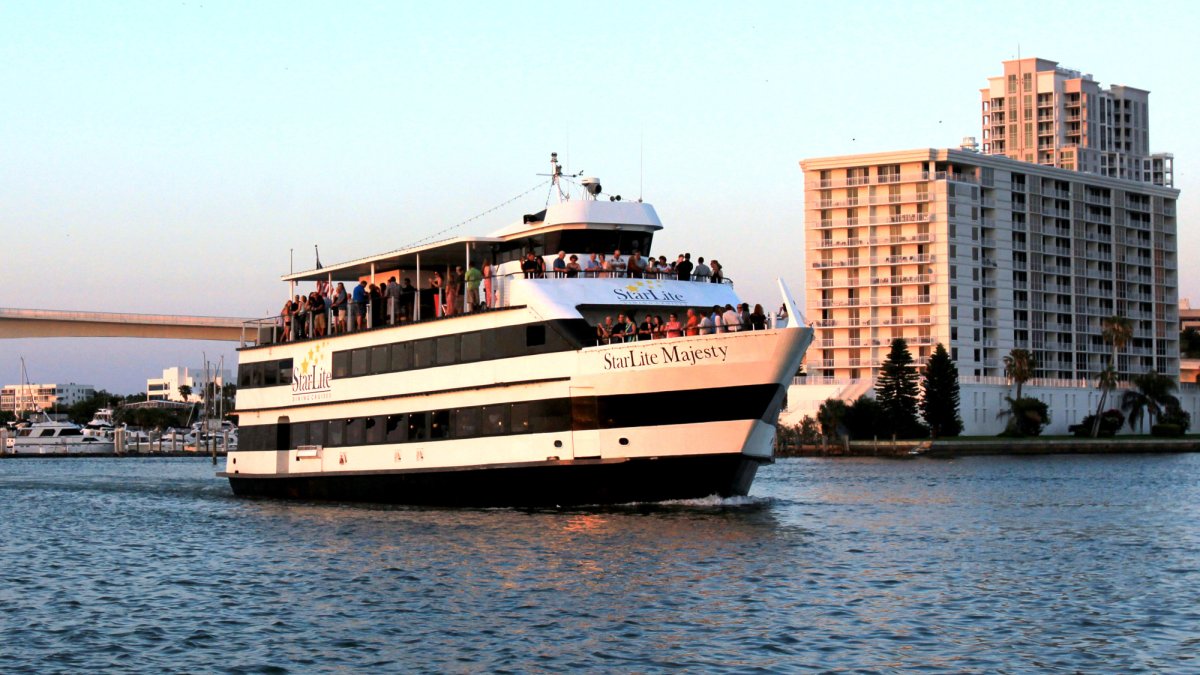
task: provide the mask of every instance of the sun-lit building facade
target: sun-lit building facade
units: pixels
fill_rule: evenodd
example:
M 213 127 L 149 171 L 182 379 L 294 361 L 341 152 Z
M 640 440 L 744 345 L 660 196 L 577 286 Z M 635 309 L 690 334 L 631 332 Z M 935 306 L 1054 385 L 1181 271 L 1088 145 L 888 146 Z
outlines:
M 1028 162 L 1173 187 L 1173 156 L 1169 153 L 1151 153 L 1149 134 L 1149 91 L 1117 84 L 1104 88 L 1089 74 L 1059 66 L 1058 62 L 1034 57 L 1003 62 L 1004 74 L 989 79 L 989 85 L 981 90 L 982 151 Z
M 17 384 L 7 385 L 0 389 L 0 412 L 64 411 L 76 403 L 89 399 L 96 393 L 93 385 L 81 385 L 73 383 L 63 384 Z
M 961 149 L 920 149 L 804 160 L 807 316 L 819 329 L 805 362 L 809 378 L 851 380 L 875 378 L 895 336 L 905 338 L 914 356 L 923 363 L 938 342 L 948 347 L 963 376 L 1003 376 L 1003 357 L 1016 347 L 1031 350 L 1036 364 L 1035 377 L 1068 380 L 1093 380 L 1108 363 L 1111 347 L 1101 339 L 1101 320 L 1117 314 L 1133 321 L 1134 337 L 1118 356 L 1117 369 L 1124 377 L 1152 370 L 1173 376 L 1179 374 L 1178 309 L 1177 189 L 1047 166 Z

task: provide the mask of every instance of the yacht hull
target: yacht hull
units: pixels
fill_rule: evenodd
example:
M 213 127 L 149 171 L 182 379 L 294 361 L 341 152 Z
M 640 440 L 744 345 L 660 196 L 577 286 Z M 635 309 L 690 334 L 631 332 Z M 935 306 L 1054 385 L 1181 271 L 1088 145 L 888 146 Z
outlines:
M 550 462 L 527 465 L 474 467 L 451 470 L 267 477 L 229 476 L 231 487 L 237 496 L 441 506 L 490 507 L 526 506 L 551 507 L 618 504 L 746 495 L 762 459 L 735 454 L 609 460 L 603 459 Z

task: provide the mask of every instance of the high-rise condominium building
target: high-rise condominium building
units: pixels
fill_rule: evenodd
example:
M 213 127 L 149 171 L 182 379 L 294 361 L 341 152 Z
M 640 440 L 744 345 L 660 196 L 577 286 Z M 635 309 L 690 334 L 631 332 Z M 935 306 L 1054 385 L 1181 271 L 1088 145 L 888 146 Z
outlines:
M 808 352 L 806 369 L 811 378 L 874 378 L 895 337 L 905 337 L 914 356 L 923 362 L 937 342 L 947 346 L 963 375 L 1002 376 L 1004 356 L 1017 347 L 1032 351 L 1036 378 L 1094 379 L 1109 362 L 1112 347 L 1102 340 L 1101 320 L 1117 314 L 1133 321 L 1133 339 L 1119 351 L 1116 367 L 1124 377 L 1152 370 L 1175 377 L 1179 376 L 1178 325 L 1177 189 L 1040 165 L 967 150 L 923 149 L 804 160 L 807 317 L 818 326 L 817 339 Z
M 1033 163 L 1173 187 L 1173 155 L 1166 153 L 1151 154 L 1149 132 L 1148 91 L 1117 84 L 1105 89 L 1089 74 L 1060 67 L 1056 62 L 1036 57 L 1004 61 L 1004 75 L 989 78 L 989 86 L 981 90 L 982 106 L 983 152 Z

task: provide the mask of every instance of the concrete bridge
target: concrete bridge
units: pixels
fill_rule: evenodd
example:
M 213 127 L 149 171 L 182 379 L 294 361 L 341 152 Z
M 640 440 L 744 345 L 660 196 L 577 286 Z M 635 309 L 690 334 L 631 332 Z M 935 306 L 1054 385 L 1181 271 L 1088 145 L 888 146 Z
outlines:
M 208 340 L 247 343 L 255 343 L 257 336 L 254 331 L 245 331 L 244 326 L 247 319 L 232 317 L 211 317 L 150 314 L 114 313 L 0 308 L 0 339 L 55 337 L 121 337 Z

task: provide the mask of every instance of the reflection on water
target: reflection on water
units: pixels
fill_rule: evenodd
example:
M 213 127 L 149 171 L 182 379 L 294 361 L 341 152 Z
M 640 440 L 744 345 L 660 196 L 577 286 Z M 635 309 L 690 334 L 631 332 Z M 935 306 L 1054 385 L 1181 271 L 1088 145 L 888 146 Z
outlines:
M 1200 456 L 976 458 L 951 461 L 785 460 L 761 471 L 752 497 L 571 510 L 457 510 L 236 500 L 207 462 L 181 458 L 0 461 L 0 542 L 7 583 L 0 585 L 0 628 L 6 672 L 59 670 L 296 671 L 330 670 L 527 671 L 768 670 L 924 670 L 936 672 L 1176 672 L 1200 669 L 1200 531 L 1194 514 L 1200 496 Z

